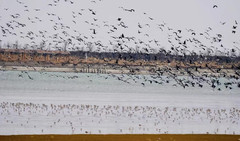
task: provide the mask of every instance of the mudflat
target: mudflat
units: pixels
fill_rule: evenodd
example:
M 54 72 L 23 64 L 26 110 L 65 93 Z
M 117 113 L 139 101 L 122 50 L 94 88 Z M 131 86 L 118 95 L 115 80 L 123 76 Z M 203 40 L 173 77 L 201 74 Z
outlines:
M 239 141 L 240 139 L 240 135 L 220 135 L 200 134 L 150 134 L 123 134 L 99 135 L 85 135 L 81 134 L 83 135 L 16 135 L 4 136 L 0 136 L 0 140 L 3 141 L 54 141 L 103 141 Z

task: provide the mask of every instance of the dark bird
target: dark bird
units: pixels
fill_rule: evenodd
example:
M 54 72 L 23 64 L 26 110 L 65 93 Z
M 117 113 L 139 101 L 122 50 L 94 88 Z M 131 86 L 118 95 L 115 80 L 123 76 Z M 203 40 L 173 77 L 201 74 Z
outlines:
M 222 38 L 222 35 L 221 34 L 217 34 L 218 37 L 221 38 Z
M 216 87 L 214 83 L 212 83 L 211 87 L 214 88 Z
M 96 32 L 94 28 L 93 30 L 93 34 L 96 34 Z
M 2 33 L 5 34 L 7 32 L 3 29 L 2 28 Z
M 23 78 L 23 76 L 24 75 L 20 74 L 17 76 Z
M 225 22 L 219 22 L 223 25 L 225 25 L 227 23 Z
M 218 6 L 216 5 L 214 5 L 213 8 L 218 8 Z
M 34 79 L 27 73 L 29 72 L 25 72 L 25 75 L 26 73 L 28 77 L 31 81 L 32 80 Z
M 125 11 L 134 12 L 136 11 L 133 9 L 128 9 L 130 10 L 126 9 L 125 10 Z
M 125 11 L 131 12 L 135 12 L 135 10 L 133 9 L 126 9 L 122 7 L 118 7 L 121 8 Z
M 153 20 L 153 18 L 151 17 L 148 18 L 151 20 Z
M 141 28 L 143 27 L 139 24 L 141 23 L 138 23 L 138 27 Z
M 119 37 L 121 39 L 125 37 L 124 34 L 120 34 L 122 35 Z
M 93 9 L 89 9 L 90 13 L 91 11 L 93 15 L 96 15 L 96 12 L 93 11 Z

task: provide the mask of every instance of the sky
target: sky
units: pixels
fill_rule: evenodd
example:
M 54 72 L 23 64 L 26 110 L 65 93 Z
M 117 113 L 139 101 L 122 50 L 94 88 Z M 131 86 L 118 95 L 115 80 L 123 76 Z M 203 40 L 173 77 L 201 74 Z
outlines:
M 80 50 L 105 51 L 134 52 L 139 51 L 143 52 L 156 53 L 160 50 L 166 50 L 174 54 L 182 54 L 184 53 L 191 54 L 195 52 L 198 54 L 227 55 L 240 55 L 240 32 L 239 28 L 240 20 L 240 0 L 183 0 L 125 0 L 80 0 L 82 1 L 70 0 L 0 0 L 0 23 L 1 29 L 0 33 L 1 47 L 5 48 L 7 43 L 14 43 L 18 40 L 19 48 L 30 49 L 63 50 L 65 45 L 67 50 Z M 42 45 L 41 49 L 39 46 L 40 42 Z

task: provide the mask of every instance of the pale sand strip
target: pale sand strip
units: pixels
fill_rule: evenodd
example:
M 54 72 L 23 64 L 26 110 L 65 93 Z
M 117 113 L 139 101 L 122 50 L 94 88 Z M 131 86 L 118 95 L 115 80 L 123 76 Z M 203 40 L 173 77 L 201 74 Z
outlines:
M 98 69 L 96 66 L 90 67 L 83 66 L 81 67 L 44 67 L 38 66 L 34 67 L 26 66 L 0 66 L 0 70 L 5 71 L 14 71 L 12 70 L 21 71 L 33 71 L 52 72 L 75 72 L 92 73 L 96 73 L 115 74 L 128 74 L 132 73 L 129 69 L 125 68 L 121 68 L 119 67 L 113 68 L 109 66 L 104 66 L 106 67 L 101 66 L 100 65 Z M 213 72 L 209 69 L 198 69 L 198 72 L 197 72 L 192 69 L 193 71 L 190 71 L 195 75 L 197 75 L 205 73 L 205 74 L 210 75 L 212 74 L 217 75 L 224 73 L 228 75 L 235 75 L 235 71 L 237 70 L 229 69 L 223 69 L 219 72 Z M 151 68 L 149 67 L 141 67 L 141 69 L 140 69 L 136 72 L 133 74 L 141 74 L 145 75 L 150 74 L 154 74 L 153 72 L 147 71 Z M 184 75 L 180 73 L 182 72 L 180 71 L 184 71 L 183 69 L 179 71 L 174 68 L 173 67 L 171 72 L 172 72 L 178 75 Z M 217 70 L 213 69 L 211 70 L 215 71 Z M 168 68 L 166 67 L 160 67 L 163 68 Z

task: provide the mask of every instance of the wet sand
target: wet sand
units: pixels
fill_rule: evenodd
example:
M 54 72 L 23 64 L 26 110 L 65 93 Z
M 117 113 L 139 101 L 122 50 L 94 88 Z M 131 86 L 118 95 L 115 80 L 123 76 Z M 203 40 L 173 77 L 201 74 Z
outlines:
M 82 66 L 81 68 L 67 67 L 49 67 L 39 66 L 35 67 L 21 66 L 1 66 L 0 64 L 0 70 L 3 71 L 29 71 L 48 72 L 75 72 L 90 73 L 94 73 L 113 74 L 133 74 L 130 70 L 131 69 L 123 68 L 114 68 L 110 66 L 106 66 L 102 68 L 92 67 Z M 190 69 L 188 70 L 193 70 L 192 73 L 195 75 L 203 74 L 204 73 L 209 74 L 220 75 L 220 73 L 224 73 L 228 75 L 235 75 L 235 71 L 237 70 L 231 69 L 221 69 L 221 71 L 219 72 L 215 71 L 218 69 L 212 69 L 212 70 L 202 68 L 204 69 L 198 69 L 198 72 L 194 71 L 194 70 L 195 69 Z M 141 74 L 143 75 L 154 74 L 154 72 L 151 72 L 149 71 L 151 67 L 143 67 L 143 68 L 138 71 L 139 72 L 134 72 L 134 74 Z M 180 72 L 184 72 L 185 74 L 186 70 L 184 69 L 177 70 L 174 68 L 170 68 L 173 70 L 170 70 L 174 73 L 178 75 L 185 75 Z M 169 67 L 165 67 L 166 69 L 167 68 Z M 163 68 L 164 68 L 164 67 L 160 67 Z
M 0 141 L 51 141 L 100 141 L 239 141 L 240 139 L 240 135 L 217 135 L 197 134 L 191 134 L 193 135 L 188 134 L 184 135 L 176 134 L 159 134 L 161 135 L 153 134 L 125 134 L 123 135 L 117 134 L 113 135 L 20 135 L 4 136 L 0 136 Z

